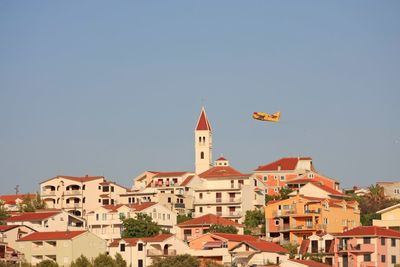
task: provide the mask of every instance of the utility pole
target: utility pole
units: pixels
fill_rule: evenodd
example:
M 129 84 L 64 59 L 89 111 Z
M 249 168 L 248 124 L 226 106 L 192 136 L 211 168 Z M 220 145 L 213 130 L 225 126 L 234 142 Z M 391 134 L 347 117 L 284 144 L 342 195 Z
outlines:
M 15 194 L 18 195 L 19 193 L 19 185 L 16 185 L 14 189 L 15 189 Z

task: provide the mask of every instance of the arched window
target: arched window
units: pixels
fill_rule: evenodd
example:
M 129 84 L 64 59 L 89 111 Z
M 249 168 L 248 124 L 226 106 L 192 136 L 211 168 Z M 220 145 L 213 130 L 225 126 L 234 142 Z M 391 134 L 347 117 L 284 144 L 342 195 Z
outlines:
M 199 136 L 199 143 L 201 143 L 201 136 Z
M 204 152 L 201 152 L 200 154 L 200 158 L 203 159 L 204 159 Z
M 206 139 L 204 135 L 203 137 L 203 142 L 204 144 Z

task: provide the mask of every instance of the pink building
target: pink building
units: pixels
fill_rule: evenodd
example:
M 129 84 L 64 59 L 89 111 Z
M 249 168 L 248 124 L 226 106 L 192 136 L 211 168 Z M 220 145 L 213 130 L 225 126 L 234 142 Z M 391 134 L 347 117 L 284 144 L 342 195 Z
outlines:
M 369 266 L 378 266 L 383 267 L 388 266 L 392 267 L 396 264 L 400 263 L 400 232 L 375 226 L 361 226 L 336 235 L 334 251 L 335 253 L 335 266 L 339 267 L 356 266 L 364 267 Z

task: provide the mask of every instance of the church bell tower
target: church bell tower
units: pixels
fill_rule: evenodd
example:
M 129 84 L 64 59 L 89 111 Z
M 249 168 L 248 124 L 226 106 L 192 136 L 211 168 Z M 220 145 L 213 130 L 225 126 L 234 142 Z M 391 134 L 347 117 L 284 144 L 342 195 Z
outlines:
M 197 123 L 195 131 L 195 174 L 199 174 L 211 168 L 212 166 L 212 130 L 205 111 L 203 106 Z

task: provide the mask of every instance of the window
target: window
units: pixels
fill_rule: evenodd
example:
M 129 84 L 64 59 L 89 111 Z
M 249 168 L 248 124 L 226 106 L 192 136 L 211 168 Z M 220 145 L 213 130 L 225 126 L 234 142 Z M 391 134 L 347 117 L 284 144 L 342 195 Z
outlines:
M 131 198 L 129 196 L 128 201 L 128 203 L 131 203 Z
M 203 211 L 203 207 L 199 207 L 199 212 L 202 213 Z
M 400 188 L 396 188 L 394 189 L 393 190 L 394 194 L 400 194 Z
M 279 224 L 279 220 L 275 220 L 275 225 L 278 226 Z
M 381 237 L 381 245 L 384 246 L 385 246 L 385 242 L 386 244 L 385 240 L 387 240 L 383 237 Z
M 274 188 L 274 192 L 279 192 L 279 189 L 278 188 Z
M 276 176 L 275 174 L 274 179 L 277 180 L 278 178 L 277 174 Z
M 104 213 L 102 215 L 102 219 L 104 222 L 107 218 L 107 215 L 108 214 Z
M 138 243 L 138 251 L 143 251 L 143 243 Z
M 120 250 L 121 252 L 125 251 L 125 244 L 123 243 L 121 244 L 120 245 Z
M 140 259 L 138 261 L 138 267 L 143 267 L 143 261 L 144 260 Z
M 285 180 L 285 176 L 280 176 L 280 180 L 283 181 Z
M 363 237 L 363 243 L 366 244 L 370 244 L 371 242 L 371 238 L 369 237 Z
M 170 220 L 170 214 L 167 214 L 167 220 Z
M 397 256 L 393 255 L 391 257 L 391 262 L 392 264 L 396 264 L 396 257 Z
M 397 239 L 393 238 L 391 240 L 391 246 L 394 247 L 396 246 L 396 240 Z
M 85 196 L 82 201 L 82 203 L 85 203 Z
M 102 204 L 104 205 L 108 205 L 109 204 L 109 200 L 107 199 L 103 199 Z
M 386 256 L 385 255 L 381 255 L 381 261 L 383 264 L 386 260 Z
M 257 187 L 257 181 L 258 180 L 254 179 L 254 186 Z
M 98 189 L 101 190 L 101 186 L 98 186 Z
M 99 199 L 98 202 L 101 203 L 101 199 Z
M 85 190 L 85 185 L 83 185 L 82 190 Z
M 323 220 L 325 225 L 326 224 L 327 226 L 328 222 L 328 218 L 324 218 Z
M 265 176 L 263 177 L 264 181 L 267 181 L 267 176 Z
M 171 203 L 171 197 L 168 197 L 167 201 L 169 202 L 167 203 Z
M 111 186 L 111 192 L 114 192 L 114 186 Z
M 200 154 L 200 158 L 203 159 L 204 159 L 204 152 L 201 152 Z
M 371 260 L 371 254 L 364 254 L 364 262 L 370 262 Z
M 103 186 L 103 192 L 109 192 L 109 187 L 107 186 Z
M 99 214 L 96 214 L 96 221 L 100 220 L 99 219 Z

